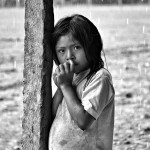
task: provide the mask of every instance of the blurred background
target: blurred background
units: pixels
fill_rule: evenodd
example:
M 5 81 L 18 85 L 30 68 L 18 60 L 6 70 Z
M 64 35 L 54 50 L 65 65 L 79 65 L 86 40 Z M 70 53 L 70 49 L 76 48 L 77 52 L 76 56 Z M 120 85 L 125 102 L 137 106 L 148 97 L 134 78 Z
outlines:
M 53 0 L 55 6 L 56 5 L 67 5 L 68 3 L 68 5 L 72 4 L 70 5 L 79 4 L 88 4 L 92 5 L 91 4 L 95 5 L 100 4 L 98 5 L 103 4 L 110 4 L 108 5 L 117 4 L 121 5 L 124 4 L 145 4 L 150 3 L 150 0 Z M 24 7 L 25 0 L 1 0 L 0 2 L 0 6 L 3 7 Z
M 104 49 L 106 61 L 102 53 L 105 63 L 105 67 L 108 67 L 109 71 L 111 72 L 116 93 L 115 103 L 116 101 L 115 122 L 113 150 L 147 150 L 150 146 L 150 0 L 54 0 L 54 7 L 55 23 L 62 17 L 76 13 L 79 13 L 89 18 L 97 27 L 102 37 L 104 45 Z M 24 38 L 25 34 L 24 30 L 25 14 L 25 0 L 0 0 L 0 150 L 21 150 L 20 143 L 22 131 L 22 125 L 21 125 L 23 110 L 23 103 L 22 105 L 23 96 L 22 92 L 23 88 L 22 80 L 23 82 L 24 56 Z M 55 91 L 55 87 L 53 83 L 53 88 Z

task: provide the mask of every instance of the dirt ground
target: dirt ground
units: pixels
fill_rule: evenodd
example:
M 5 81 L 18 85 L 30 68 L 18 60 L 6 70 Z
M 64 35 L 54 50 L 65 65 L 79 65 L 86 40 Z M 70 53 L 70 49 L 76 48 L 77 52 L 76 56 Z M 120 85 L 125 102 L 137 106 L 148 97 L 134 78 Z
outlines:
M 118 6 L 88 7 L 83 6 L 55 8 L 55 21 L 69 13 L 80 13 L 86 16 L 93 21 L 98 28 L 103 38 L 105 55 L 108 68 L 112 75 L 116 93 L 115 104 L 115 122 L 113 150 L 143 150 L 150 149 L 150 18 L 150 6 L 143 5 L 145 6 L 128 6 L 120 7 Z M 23 98 L 22 92 L 23 88 L 22 80 L 23 82 L 24 40 L 24 8 L 19 9 L 0 9 L 0 150 L 20 150 L 20 141 L 22 134 L 22 126 L 23 106 L 22 102 Z

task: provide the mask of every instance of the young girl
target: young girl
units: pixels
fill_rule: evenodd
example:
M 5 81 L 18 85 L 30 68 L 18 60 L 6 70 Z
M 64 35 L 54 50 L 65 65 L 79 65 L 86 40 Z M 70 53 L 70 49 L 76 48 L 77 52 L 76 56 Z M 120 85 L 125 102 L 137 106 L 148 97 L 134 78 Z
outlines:
M 113 135 L 114 121 L 114 89 L 112 83 L 112 79 L 110 73 L 104 68 L 104 64 L 101 57 L 102 45 L 103 47 L 101 37 L 97 29 L 94 24 L 85 17 L 77 14 L 72 16 L 61 19 L 56 25 L 54 29 L 53 36 L 53 47 L 54 59 L 58 67 L 57 67 L 53 76 L 54 81 L 58 88 L 53 98 L 53 108 L 52 108 L 54 119 L 50 132 L 49 141 L 49 150 L 112 150 Z

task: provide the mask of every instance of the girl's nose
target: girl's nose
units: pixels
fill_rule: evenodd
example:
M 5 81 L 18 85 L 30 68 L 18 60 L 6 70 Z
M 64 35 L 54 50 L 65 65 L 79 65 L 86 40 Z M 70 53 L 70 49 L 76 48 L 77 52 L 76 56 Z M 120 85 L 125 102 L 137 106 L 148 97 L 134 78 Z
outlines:
M 66 59 L 67 61 L 70 60 L 74 60 L 75 58 L 75 57 L 73 53 L 74 52 L 72 52 L 69 50 L 68 50 Z

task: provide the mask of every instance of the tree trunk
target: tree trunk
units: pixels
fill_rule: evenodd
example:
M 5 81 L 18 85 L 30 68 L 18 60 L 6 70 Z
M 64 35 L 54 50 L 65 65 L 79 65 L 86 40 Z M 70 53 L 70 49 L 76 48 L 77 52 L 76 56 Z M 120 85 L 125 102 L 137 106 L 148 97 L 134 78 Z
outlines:
M 26 0 L 25 5 L 25 36 L 24 59 L 24 87 L 23 94 L 24 98 L 23 100 L 24 110 L 24 114 L 22 122 L 23 133 L 22 142 L 22 150 L 48 150 L 48 139 L 50 127 L 52 122 L 51 115 L 51 102 L 52 98 L 51 83 L 51 76 L 53 63 L 52 58 L 52 53 L 50 44 L 51 40 L 51 33 L 54 25 L 53 4 L 53 0 Z

